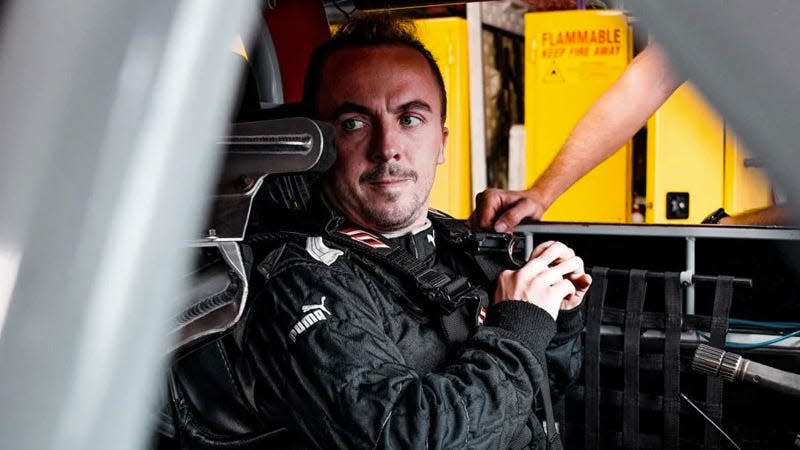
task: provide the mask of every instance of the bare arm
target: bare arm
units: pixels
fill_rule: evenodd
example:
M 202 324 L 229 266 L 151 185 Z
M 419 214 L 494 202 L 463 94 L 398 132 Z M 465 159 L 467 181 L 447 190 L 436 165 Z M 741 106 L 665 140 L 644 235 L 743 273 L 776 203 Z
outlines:
M 650 116 L 664 103 L 679 85 L 670 71 L 667 59 L 658 46 L 650 45 L 635 58 L 621 76 L 590 108 L 576 125 L 554 160 L 529 191 L 539 197 L 546 209 L 575 182 L 614 153 L 632 136 L 639 130 Z
M 788 225 L 792 224 L 791 216 L 789 211 L 784 205 L 774 205 L 768 207 L 750 210 L 730 216 L 724 217 L 719 220 L 718 224 L 723 225 Z
M 524 219 L 538 220 L 549 206 L 575 182 L 610 156 L 641 128 L 646 121 L 669 97 L 681 83 L 671 72 L 666 57 L 658 46 L 651 44 L 635 58 L 621 76 L 590 108 L 579 121 L 553 161 L 531 188 L 525 191 L 509 191 L 497 189 L 489 189 L 478 196 L 476 210 L 472 217 L 472 225 L 501 232 L 510 231 Z

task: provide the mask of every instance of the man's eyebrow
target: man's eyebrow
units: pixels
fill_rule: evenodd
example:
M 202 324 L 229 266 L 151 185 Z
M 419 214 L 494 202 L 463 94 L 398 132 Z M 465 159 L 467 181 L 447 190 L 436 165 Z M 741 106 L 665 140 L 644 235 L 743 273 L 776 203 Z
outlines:
M 331 119 L 334 119 L 343 114 L 350 113 L 354 113 L 366 115 L 372 115 L 374 111 L 363 105 L 351 102 L 345 102 L 334 109 L 331 115 Z M 401 113 L 413 110 L 423 110 L 428 112 L 432 112 L 431 106 L 426 102 L 422 100 L 416 99 L 400 105 L 394 109 L 393 113 Z
M 423 110 L 428 112 L 432 112 L 431 106 L 426 102 L 422 100 L 416 99 L 403 104 L 396 108 L 395 109 L 394 113 L 400 112 L 404 112 L 412 110 Z
M 331 114 L 331 118 L 334 119 L 345 113 L 356 113 L 366 115 L 372 115 L 372 111 L 368 108 L 366 106 L 355 103 L 349 102 L 345 102 L 334 109 L 333 113 Z

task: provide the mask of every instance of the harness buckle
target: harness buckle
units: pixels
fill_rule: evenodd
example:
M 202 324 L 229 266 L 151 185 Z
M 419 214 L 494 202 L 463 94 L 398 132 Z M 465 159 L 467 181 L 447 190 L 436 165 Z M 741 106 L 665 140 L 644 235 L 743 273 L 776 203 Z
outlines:
M 464 277 L 458 277 L 453 279 L 443 274 L 429 270 L 426 270 L 417 277 L 418 284 L 429 300 L 438 306 L 445 315 L 449 315 L 462 306 L 469 300 L 476 300 L 480 299 L 481 295 L 479 288 L 475 287 Z
M 485 256 L 495 258 L 500 258 L 500 262 L 516 268 L 521 267 L 524 263 L 524 244 L 519 237 L 506 233 L 496 233 L 477 231 L 472 231 L 465 241 L 468 250 L 475 256 Z

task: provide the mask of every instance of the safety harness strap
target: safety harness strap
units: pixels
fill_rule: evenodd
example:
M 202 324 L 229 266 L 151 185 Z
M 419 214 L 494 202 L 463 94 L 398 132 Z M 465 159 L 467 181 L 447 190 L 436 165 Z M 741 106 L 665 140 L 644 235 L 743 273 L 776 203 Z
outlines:
M 733 277 L 720 275 L 717 279 L 709 343 L 712 347 L 724 348 L 728 327 L 728 322 L 733 292 Z M 719 424 L 722 418 L 723 378 L 708 375 L 706 385 L 706 414 L 713 422 Z M 707 422 L 705 429 L 705 449 L 720 449 L 721 436 L 718 430 Z
M 599 267 L 594 267 L 591 272 L 593 284 L 588 293 L 585 345 L 584 351 L 585 363 L 584 368 L 585 390 L 585 435 L 584 448 L 589 449 L 599 448 L 600 424 L 599 412 L 600 400 L 600 332 L 602 321 L 603 308 L 607 290 L 607 268 Z
M 639 361 L 641 320 L 646 290 L 646 271 L 633 269 L 630 273 L 626 311 L 624 338 L 624 387 L 623 428 L 623 442 L 625 448 L 638 448 L 639 422 Z
M 423 297 L 431 301 L 445 316 L 449 316 L 468 300 L 472 300 L 476 305 L 485 306 L 489 303 L 484 291 L 473 285 L 464 277 L 453 277 L 428 267 L 421 261 L 402 248 L 389 245 L 381 237 L 369 232 L 353 228 L 336 229 L 329 231 L 320 227 L 309 230 L 297 229 L 293 231 L 271 231 L 259 233 L 249 237 L 249 242 L 264 241 L 284 242 L 288 240 L 302 242 L 309 236 L 322 234 L 326 239 L 378 263 L 414 286 Z
M 553 450 L 560 450 L 564 448 L 557 428 L 555 422 L 551 396 L 549 386 L 549 377 L 546 364 L 543 364 L 544 374 L 544 378 L 542 383 L 540 392 L 544 406 L 546 420 L 545 421 L 545 428 L 547 436 L 548 445 L 548 449 Z
M 414 284 L 423 295 L 441 310 L 444 315 L 450 315 L 469 299 L 479 303 L 483 303 L 481 297 L 483 291 L 473 285 L 464 277 L 452 277 L 428 267 L 420 260 L 416 258 L 403 248 L 390 246 L 384 242 L 382 238 L 366 231 L 354 229 L 341 229 L 328 233 L 325 237 L 333 242 L 376 260 L 409 282 Z
M 663 408 L 664 429 L 663 444 L 663 449 L 679 449 L 680 395 L 680 348 L 682 304 L 681 293 L 680 274 L 675 272 L 665 273 L 664 286 L 665 316 L 665 332 L 663 364 L 664 385 Z

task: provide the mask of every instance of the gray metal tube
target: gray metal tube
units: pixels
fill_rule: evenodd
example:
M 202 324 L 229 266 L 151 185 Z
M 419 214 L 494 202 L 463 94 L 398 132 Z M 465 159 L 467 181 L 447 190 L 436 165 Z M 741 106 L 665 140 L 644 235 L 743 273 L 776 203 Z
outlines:
M 694 237 L 686 237 L 686 270 L 685 272 L 687 280 L 681 280 L 685 288 L 685 308 L 686 314 L 695 314 L 695 287 L 691 277 L 695 274 L 695 245 L 696 241 Z
M 0 41 L 0 223 L 0 314 L 6 317 L 0 334 L 0 433 L 3 449 L 142 448 L 149 438 L 153 403 L 160 378 L 165 331 L 188 255 L 181 249 L 202 223 L 204 193 L 209 189 L 217 157 L 214 142 L 223 133 L 237 79 L 229 52 L 235 33 L 248 31 L 248 19 L 258 17 L 255 1 L 186 0 L 175 2 L 110 0 L 74 0 L 68 8 L 54 9 L 51 1 L 25 0 L 4 4 Z
M 701 343 L 697 348 L 692 363 L 692 367 L 695 371 L 709 375 L 720 377 L 727 381 L 746 381 L 790 395 L 800 396 L 800 375 L 778 369 L 746 359 L 737 354 L 729 352 Z

